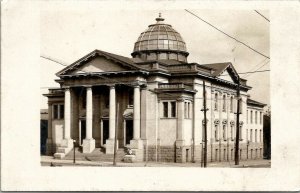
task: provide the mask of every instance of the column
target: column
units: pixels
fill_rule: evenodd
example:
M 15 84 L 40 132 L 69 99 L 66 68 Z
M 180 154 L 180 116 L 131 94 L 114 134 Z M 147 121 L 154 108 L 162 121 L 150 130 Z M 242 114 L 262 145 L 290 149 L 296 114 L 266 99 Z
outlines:
M 184 146 L 184 138 L 183 134 L 184 128 L 184 112 L 185 114 L 184 107 L 184 99 L 180 98 L 182 99 L 177 100 L 177 116 L 178 114 L 177 121 L 177 126 L 176 143 L 176 162 L 180 163 L 185 162 L 185 158 Z
M 141 98 L 140 85 L 135 85 L 134 88 L 134 96 L 133 115 L 133 138 L 130 142 L 130 146 L 135 155 L 136 161 L 143 161 L 143 142 L 141 139 L 141 134 L 140 130 L 141 122 Z
M 47 133 L 48 137 L 47 135 L 46 150 L 46 155 L 52 155 L 53 151 L 53 147 L 52 134 L 52 105 L 50 104 L 48 104 L 48 129 L 47 127 L 48 131 Z
M 116 99 L 115 86 L 113 85 L 114 86 L 110 86 L 109 104 L 109 139 L 113 139 L 115 138 L 115 134 L 116 118 Z
M 83 141 L 83 153 L 91 153 L 95 148 L 95 141 L 92 137 L 92 133 L 93 121 L 92 116 L 93 118 L 93 104 L 92 102 L 93 98 L 92 91 L 92 87 L 90 86 L 89 85 L 86 89 L 86 137 Z
M 110 85 L 109 103 L 109 139 L 106 140 L 106 154 L 113 154 L 114 152 L 115 135 L 116 125 L 116 96 L 115 85 Z M 116 139 L 117 145 L 118 148 L 118 142 Z
M 71 99 L 70 88 L 68 87 L 66 88 L 65 89 L 64 106 L 64 138 L 62 142 L 62 147 L 67 148 L 67 149 L 63 151 L 66 153 L 73 148 L 73 141 L 71 138 Z
M 71 133 L 70 134 L 71 120 L 71 110 L 70 112 L 71 104 L 71 99 L 70 88 L 66 88 L 65 90 L 65 94 L 64 109 L 64 139 L 71 139 L 70 135 Z
M 86 94 L 87 94 L 86 101 L 86 139 L 92 139 L 92 123 L 93 119 L 92 121 L 93 112 L 92 97 L 92 88 L 90 87 L 85 88 L 87 89 Z
M 140 139 L 140 88 L 139 86 L 135 86 L 134 89 L 134 98 L 133 115 L 133 124 L 134 128 L 133 135 L 133 139 L 136 139 L 134 140 Z

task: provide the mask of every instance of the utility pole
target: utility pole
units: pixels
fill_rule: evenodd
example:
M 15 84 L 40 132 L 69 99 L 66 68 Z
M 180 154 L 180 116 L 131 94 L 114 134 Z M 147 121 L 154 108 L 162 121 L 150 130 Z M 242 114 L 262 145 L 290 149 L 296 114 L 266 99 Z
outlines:
M 116 155 L 117 143 L 118 129 L 118 121 L 119 107 L 119 103 L 117 103 L 117 107 L 116 120 L 115 134 L 114 145 L 114 154 L 113 165 L 116 166 Z
M 239 165 L 239 133 L 240 135 L 239 127 L 239 123 L 240 107 L 240 78 L 238 77 L 237 94 L 237 111 L 236 115 L 237 113 L 236 126 L 236 135 L 235 156 L 235 165 Z
M 207 123 L 206 112 L 208 109 L 206 107 L 206 96 L 205 81 L 203 81 L 203 104 L 204 120 L 204 157 L 203 161 L 204 163 L 204 167 L 208 166 L 207 165 Z

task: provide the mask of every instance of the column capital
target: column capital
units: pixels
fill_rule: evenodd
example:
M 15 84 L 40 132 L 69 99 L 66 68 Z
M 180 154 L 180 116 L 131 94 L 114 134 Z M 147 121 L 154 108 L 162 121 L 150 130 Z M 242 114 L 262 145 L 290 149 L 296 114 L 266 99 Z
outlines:
M 92 85 L 83 85 L 84 88 L 92 88 Z
M 107 85 L 110 89 L 114 89 L 116 86 L 116 84 L 107 84 Z
M 181 98 L 177 98 L 176 101 L 179 102 L 184 102 L 186 100 L 184 98 L 180 97 Z
M 70 91 L 70 86 L 65 86 L 63 87 L 65 91 Z

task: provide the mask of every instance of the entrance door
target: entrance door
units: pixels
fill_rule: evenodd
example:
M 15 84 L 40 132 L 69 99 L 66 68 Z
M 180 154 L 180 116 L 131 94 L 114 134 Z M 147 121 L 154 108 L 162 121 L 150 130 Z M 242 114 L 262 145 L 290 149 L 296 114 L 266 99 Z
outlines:
M 126 144 L 130 144 L 130 140 L 134 139 L 133 138 L 133 120 L 126 120 Z
M 103 134 L 102 141 L 103 139 L 102 143 L 105 144 L 106 144 L 106 141 L 109 137 L 109 120 L 102 120 L 103 122 Z
M 84 143 L 83 142 L 83 139 L 87 138 L 86 137 L 86 120 L 81 120 L 80 123 L 81 121 L 80 128 L 80 144 Z

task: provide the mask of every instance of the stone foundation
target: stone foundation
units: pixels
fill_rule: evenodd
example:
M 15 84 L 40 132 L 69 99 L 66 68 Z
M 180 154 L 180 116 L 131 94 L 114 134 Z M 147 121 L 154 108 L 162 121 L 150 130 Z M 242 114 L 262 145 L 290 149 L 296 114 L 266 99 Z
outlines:
M 148 157 L 148 161 L 156 161 L 156 155 L 158 162 L 173 162 L 184 163 L 193 161 L 192 155 L 194 154 L 194 162 L 199 163 L 203 161 L 203 147 L 205 146 L 198 145 L 193 148 L 192 146 L 183 146 L 175 148 L 175 144 L 172 146 L 157 146 L 157 156 L 156 153 L 156 147 L 150 144 L 147 149 L 145 144 L 144 149 L 143 155 L 144 155 L 143 161 L 146 161 L 146 157 Z M 212 144 L 208 143 L 207 156 L 207 161 L 210 162 L 230 161 L 234 161 L 234 151 L 235 151 L 233 143 L 225 144 L 214 143 Z M 247 144 L 240 144 L 240 160 L 255 159 L 263 159 L 263 148 L 261 144 L 250 143 L 248 147 L 248 158 L 247 155 Z M 252 150 L 252 158 L 251 155 L 251 148 Z

